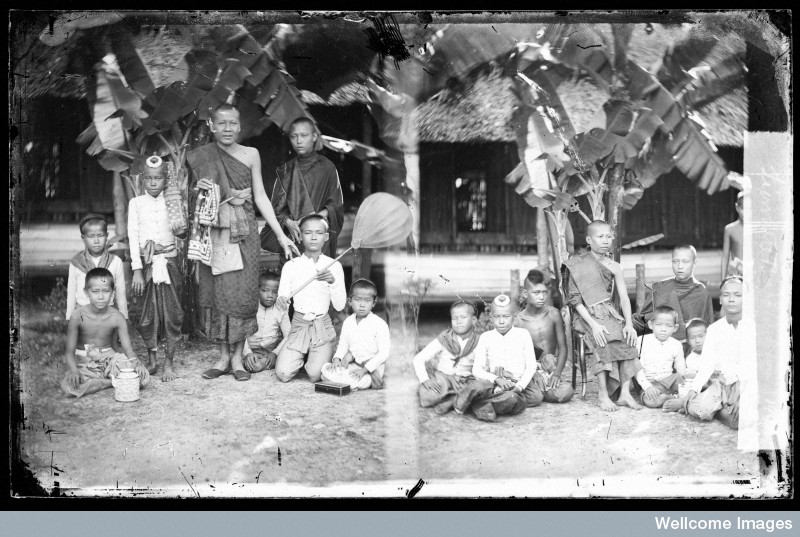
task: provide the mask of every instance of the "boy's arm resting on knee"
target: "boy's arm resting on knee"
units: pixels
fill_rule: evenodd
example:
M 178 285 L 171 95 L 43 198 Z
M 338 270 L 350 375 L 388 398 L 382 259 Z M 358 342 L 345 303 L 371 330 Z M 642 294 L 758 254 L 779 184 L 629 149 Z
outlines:
M 362 365 L 371 373 L 375 371 L 379 367 L 386 362 L 389 356 L 391 343 L 390 340 L 390 334 L 388 326 L 383 322 L 377 330 L 378 349 L 377 353 Z
M 413 357 L 413 367 L 420 383 L 423 383 L 430 380 L 426 368 L 426 363 L 435 357 L 437 353 L 443 349 L 438 339 L 434 339 Z
M 76 307 L 77 281 L 77 268 L 70 263 L 69 267 L 67 289 L 67 300 L 66 307 L 65 318 L 68 322 Z
M 129 358 L 134 359 L 139 359 L 134 350 L 130 339 L 126 320 L 121 316 L 121 313 L 117 319 L 117 330 L 120 342 L 125 355 Z
M 553 377 L 558 378 L 562 373 L 566 363 L 567 353 L 566 335 L 562 317 L 556 308 L 553 308 L 549 313 L 554 324 L 557 347 L 557 359 L 556 368 L 553 373 Z
M 642 390 L 646 391 L 653 386 L 647 379 L 645 375 L 644 369 L 640 369 L 635 375 L 635 379 L 639 384 Z
M 615 263 L 614 272 L 615 279 L 619 302 L 625 322 L 622 332 L 626 339 L 627 346 L 634 346 L 636 338 L 636 332 L 633 328 L 632 319 L 632 312 L 629 298 L 627 292 L 627 286 L 622 268 L 619 264 Z
M 67 338 L 65 356 L 65 361 L 68 371 L 66 376 L 69 382 L 73 387 L 80 383 L 81 377 L 75 358 L 75 353 L 78 343 L 80 319 L 80 315 L 75 315 L 69 322 L 67 332 Z

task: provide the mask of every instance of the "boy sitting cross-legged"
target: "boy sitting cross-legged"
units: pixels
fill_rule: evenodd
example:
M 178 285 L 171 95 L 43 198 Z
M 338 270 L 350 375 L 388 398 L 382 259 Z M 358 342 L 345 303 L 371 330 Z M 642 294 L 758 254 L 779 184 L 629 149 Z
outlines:
M 331 361 L 336 333 L 328 312 L 331 305 L 338 311 L 343 310 L 347 298 L 344 283 L 344 273 L 341 264 L 336 260 L 327 270 L 321 270 L 334 260 L 322 253 L 323 246 L 329 238 L 327 220 L 319 214 L 311 214 L 302 218 L 299 223 L 304 253 L 286 263 L 282 271 L 276 307 L 287 311 L 291 294 L 310 278 L 314 278 L 313 282 L 301 290 L 293 297 L 294 311 L 290 333 L 277 357 L 275 369 L 277 378 L 283 382 L 291 381 L 303 365 L 312 383 L 320 380 L 322 366 Z
M 683 375 L 685 371 L 685 364 L 683 354 L 683 348 L 680 342 L 672 337 L 678 327 L 678 319 L 676 311 L 668 306 L 657 306 L 654 311 L 652 319 L 647 322 L 653 333 L 642 336 L 637 342 L 640 350 L 639 359 L 643 369 L 637 372 L 635 379 L 642 389 L 641 400 L 644 405 L 650 408 L 661 408 L 665 401 L 675 398 L 678 391 L 678 387 L 683 381 Z
M 574 390 L 569 384 L 559 382 L 565 365 L 567 354 L 566 338 L 562 317 L 555 307 L 546 305 L 550 291 L 545 282 L 545 276 L 541 271 L 533 269 L 529 272 L 525 280 L 523 293 L 526 300 L 526 308 L 516 315 L 514 325 L 528 331 L 530 335 L 535 349 L 539 349 L 541 355 L 537 359 L 540 368 L 538 372 L 544 382 L 543 389 L 543 401 L 553 403 L 564 403 L 570 400 L 574 394 Z
M 500 415 L 512 415 L 521 413 L 527 407 L 537 406 L 542 403 L 544 382 L 541 376 L 538 377 L 538 387 L 534 378 L 537 366 L 533 345 L 530 336 L 526 330 L 513 326 L 515 310 L 515 304 L 507 295 L 498 295 L 491 304 L 491 319 L 494 329 L 483 333 L 480 337 L 475 352 L 472 373 L 475 378 L 468 381 L 457 395 L 454 408 L 457 413 L 463 414 L 470 409 L 477 418 L 486 421 L 493 421 Z
M 275 307 L 280 279 L 277 273 L 269 270 L 260 274 L 259 279 L 259 307 L 256 317 L 259 331 L 245 340 L 243 352 L 244 358 L 243 364 L 246 371 L 253 373 L 274 369 L 277 357 L 285 342 L 291 327 L 288 312 Z
M 359 279 L 352 284 L 349 301 L 354 313 L 346 318 L 343 324 L 337 349 L 331 363 L 323 365 L 321 371 L 322 379 L 331 382 L 350 384 L 351 390 L 378 389 L 382 388 L 385 365 L 390 349 L 390 334 L 387 322 L 371 312 L 377 301 L 377 287 L 371 280 Z
M 112 387 L 112 379 L 121 368 L 134 368 L 139 375 L 141 388 L 149 384 L 149 372 L 139 361 L 132 347 L 125 318 L 118 310 L 110 307 L 111 299 L 115 289 L 114 280 L 110 271 L 104 268 L 93 268 L 85 276 L 85 291 L 89 301 L 88 305 L 79 307 L 73 312 L 68 325 L 66 351 L 65 359 L 68 371 L 60 384 L 65 393 L 78 397 Z M 117 335 L 125 354 L 116 353 L 112 347 L 112 343 Z
M 433 407 L 436 414 L 444 414 L 453 409 L 457 393 L 472 376 L 472 368 L 474 360 L 474 352 L 478 342 L 478 335 L 475 331 L 474 326 L 477 319 L 475 306 L 463 301 L 458 301 L 450 306 L 451 328 L 441 333 L 414 357 L 413 363 L 416 374 L 420 382 L 419 393 L 420 407 Z M 430 376 L 428 371 L 430 365 L 434 371 Z

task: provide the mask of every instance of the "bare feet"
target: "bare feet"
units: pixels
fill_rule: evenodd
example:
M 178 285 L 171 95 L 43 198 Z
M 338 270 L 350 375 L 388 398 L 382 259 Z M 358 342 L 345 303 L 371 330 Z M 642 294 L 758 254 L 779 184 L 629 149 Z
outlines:
M 147 350 L 148 355 L 147 370 L 150 375 L 156 375 L 158 367 L 157 364 L 157 351 L 153 350 Z
M 599 401 L 599 405 L 601 409 L 607 412 L 613 412 L 618 410 L 616 405 L 610 399 L 607 394 L 603 394 L 602 392 L 598 394 Z
M 628 391 L 628 393 L 622 392 L 616 404 L 620 406 L 627 406 L 635 410 L 641 410 L 642 406 L 636 402 L 632 395 Z
M 684 400 L 681 398 L 675 398 L 677 399 L 672 399 L 665 401 L 662 407 L 662 411 L 667 412 L 680 412 L 684 405 Z
M 162 382 L 170 382 L 178 377 L 173 368 L 171 364 L 165 364 L 164 367 L 161 378 Z

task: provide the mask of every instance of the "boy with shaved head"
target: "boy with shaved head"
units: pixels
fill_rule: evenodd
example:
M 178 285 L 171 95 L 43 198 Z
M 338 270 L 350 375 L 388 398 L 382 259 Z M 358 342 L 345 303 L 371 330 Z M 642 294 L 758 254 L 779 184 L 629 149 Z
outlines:
M 690 245 L 681 245 L 674 248 L 672 252 L 672 269 L 675 276 L 652 284 L 652 292 L 646 296 L 645 303 L 639 312 L 633 315 L 633 324 L 638 333 L 642 334 L 646 332 L 647 323 L 652 320 L 654 310 L 660 306 L 668 306 L 675 310 L 678 317 L 677 322 L 677 329 L 673 337 L 680 342 L 686 342 L 686 322 L 691 319 L 698 318 L 709 324 L 715 322 L 711 297 L 705 285 L 694 278 L 694 270 L 697 254 L 695 248 Z
M 454 405 L 455 412 L 463 414 L 470 409 L 478 419 L 485 421 L 494 421 L 499 415 L 513 415 L 521 413 L 526 408 L 540 405 L 544 398 L 542 378 L 534 379 L 537 366 L 532 340 L 528 332 L 524 329 L 513 326 L 516 304 L 506 295 L 498 295 L 491 304 L 491 321 L 494 329 L 483 333 L 480 337 L 476 346 L 472 371 L 473 379 L 467 381 L 464 387 L 458 391 Z
M 325 218 L 328 224 L 329 240 L 322 253 L 336 258 L 337 239 L 343 225 L 343 196 L 336 167 L 330 160 L 318 153 L 322 148 L 321 136 L 313 120 L 306 117 L 300 117 L 291 123 L 288 134 L 295 157 L 278 167 L 271 198 L 278 221 L 296 243 L 300 243 L 299 221 L 305 216 L 312 213 L 319 214 Z M 262 249 L 275 251 L 274 236 L 270 228 L 265 226 L 261 234 Z
M 635 346 L 636 334 L 632 324 L 631 307 L 621 266 L 608 256 L 614 236 L 611 227 L 601 220 L 595 220 L 588 226 L 586 239 L 590 248 L 589 252 L 573 256 L 564 263 L 566 270 L 568 302 L 577 314 L 574 318 L 574 328 L 583 335 L 583 339 L 592 351 L 595 363 L 590 368 L 597 377 L 599 386 L 598 393 L 600 407 L 606 411 L 616 411 L 617 405 L 630 407 L 637 410 L 642 409 L 630 393 L 630 382 L 641 368 Z M 618 390 L 619 394 L 616 404 L 611 400 Z

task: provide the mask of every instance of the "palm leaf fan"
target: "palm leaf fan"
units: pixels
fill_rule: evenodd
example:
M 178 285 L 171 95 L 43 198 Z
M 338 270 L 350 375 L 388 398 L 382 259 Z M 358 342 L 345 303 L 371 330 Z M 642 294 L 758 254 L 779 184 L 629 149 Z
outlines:
M 406 239 L 412 230 L 412 214 L 405 202 L 393 195 L 386 193 L 374 193 L 367 197 L 358 209 L 355 219 L 352 235 L 351 246 L 319 272 L 325 271 L 350 251 L 359 248 L 382 248 L 396 244 Z M 313 281 L 316 277 L 312 277 L 304 283 L 289 296 L 291 298 Z

